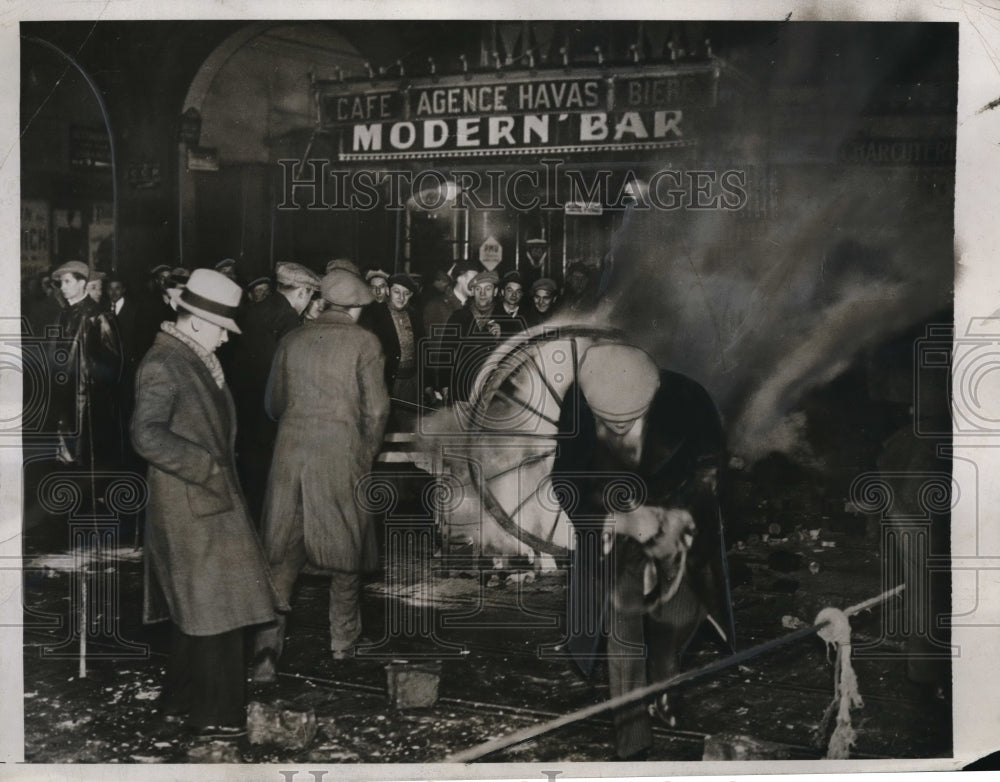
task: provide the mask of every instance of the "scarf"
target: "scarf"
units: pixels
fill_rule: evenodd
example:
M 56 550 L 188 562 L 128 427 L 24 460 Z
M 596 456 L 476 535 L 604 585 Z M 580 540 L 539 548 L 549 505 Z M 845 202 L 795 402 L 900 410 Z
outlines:
M 173 322 L 165 321 L 161 324 L 161 331 L 177 339 L 194 351 L 206 366 L 220 389 L 224 387 L 225 383 L 224 374 L 220 362 L 213 352 L 210 352 L 190 337 L 179 330 Z

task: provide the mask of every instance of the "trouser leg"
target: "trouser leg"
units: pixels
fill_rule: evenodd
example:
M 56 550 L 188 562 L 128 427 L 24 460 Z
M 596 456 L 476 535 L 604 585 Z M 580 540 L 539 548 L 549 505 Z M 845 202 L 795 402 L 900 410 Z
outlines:
M 190 637 L 181 632 L 174 624 L 171 629 L 170 645 L 166 667 L 166 674 L 160 702 L 163 713 L 169 715 L 184 715 L 190 712 L 193 700 L 193 687 L 190 660 L 193 656 L 190 646 Z
M 615 632 L 609 634 L 607 648 L 610 696 L 614 698 L 646 685 L 646 661 L 641 651 L 637 651 L 636 645 L 642 645 L 642 622 L 640 616 L 630 615 L 616 618 L 614 622 Z M 646 704 L 642 701 L 616 709 L 613 714 L 616 742 L 616 754 L 621 758 L 628 758 L 650 747 L 652 743 L 651 726 Z
M 190 663 L 193 698 L 188 723 L 195 727 L 244 725 L 246 719 L 245 676 L 242 627 L 219 635 L 191 637 L 188 646 L 191 653 Z
M 646 661 L 641 604 L 645 559 L 631 542 L 619 539 L 614 554 L 615 568 L 614 577 L 614 599 L 611 603 L 607 626 L 609 632 L 607 646 L 610 694 L 612 698 L 647 685 Z M 641 701 L 614 710 L 613 714 L 616 738 L 616 753 L 621 758 L 628 758 L 649 748 L 652 743 L 651 725 L 646 703 Z
M 341 651 L 352 647 L 361 634 L 360 593 L 360 574 L 354 573 L 334 572 L 331 578 L 329 596 L 330 648 L 335 651 Z
M 303 536 L 301 530 L 291 541 L 285 555 L 280 562 L 274 563 L 270 565 L 272 581 L 279 598 L 289 604 L 296 580 L 307 560 Z M 275 621 L 262 626 L 256 634 L 254 644 L 255 666 L 260 664 L 265 652 L 273 655 L 272 665 L 279 659 L 283 651 L 287 615 L 279 612 Z

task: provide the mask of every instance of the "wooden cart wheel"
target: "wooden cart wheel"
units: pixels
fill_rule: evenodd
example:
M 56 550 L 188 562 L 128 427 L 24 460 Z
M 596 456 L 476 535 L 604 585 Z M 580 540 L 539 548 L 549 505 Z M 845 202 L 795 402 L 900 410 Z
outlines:
M 571 489 L 550 478 L 559 442 L 559 415 L 565 394 L 575 379 L 581 356 L 593 343 L 627 343 L 624 333 L 613 329 L 583 325 L 536 328 L 510 338 L 493 352 L 478 374 L 471 394 L 469 414 L 471 425 L 481 443 L 480 458 L 467 461 L 471 486 L 479 494 L 483 507 L 497 524 L 523 547 L 559 558 L 568 556 L 573 539 L 562 493 Z

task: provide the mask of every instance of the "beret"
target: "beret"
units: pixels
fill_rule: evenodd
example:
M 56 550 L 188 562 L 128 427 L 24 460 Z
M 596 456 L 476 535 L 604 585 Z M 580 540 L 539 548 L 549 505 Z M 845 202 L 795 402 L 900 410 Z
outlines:
M 413 293 L 418 292 L 418 286 L 415 280 L 410 275 L 403 273 L 397 273 L 388 278 L 388 282 L 390 286 L 395 285 L 400 285 L 405 287 Z

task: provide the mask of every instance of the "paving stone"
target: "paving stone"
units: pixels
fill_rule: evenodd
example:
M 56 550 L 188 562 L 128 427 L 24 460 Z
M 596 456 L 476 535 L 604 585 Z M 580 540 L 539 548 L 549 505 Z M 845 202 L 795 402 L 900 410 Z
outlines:
M 240 763 L 241 759 L 237 746 L 231 743 L 222 741 L 211 741 L 194 744 L 188 751 L 187 756 L 189 761 L 197 763 Z
M 778 743 L 761 740 L 745 735 L 729 733 L 719 733 L 705 738 L 702 760 L 773 760 L 788 759 L 790 755 L 788 747 Z
M 248 710 L 248 735 L 251 744 L 273 744 L 290 749 L 303 749 L 311 743 L 317 733 L 317 722 L 314 710 L 310 708 L 304 709 L 280 701 L 270 704 L 255 701 L 250 703 Z

